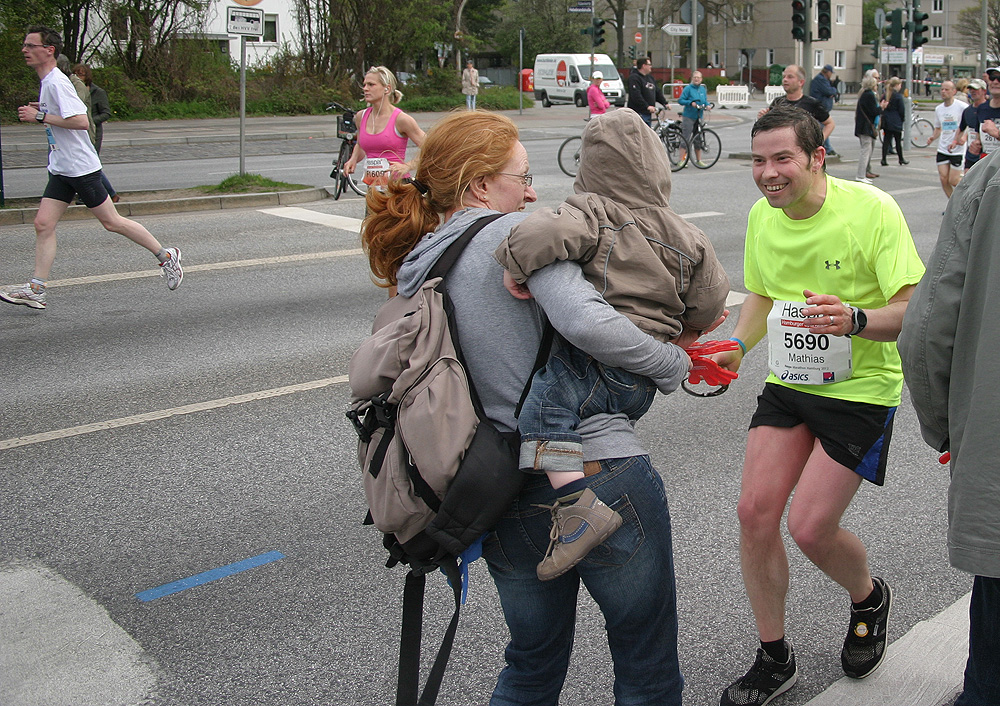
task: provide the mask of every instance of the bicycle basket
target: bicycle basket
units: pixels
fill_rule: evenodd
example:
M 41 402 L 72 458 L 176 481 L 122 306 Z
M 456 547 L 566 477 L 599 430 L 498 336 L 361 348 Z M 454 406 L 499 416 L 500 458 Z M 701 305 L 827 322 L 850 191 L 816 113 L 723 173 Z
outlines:
M 337 116 L 337 137 L 344 139 L 353 139 L 356 133 L 356 127 L 352 119 L 345 119 L 344 115 Z

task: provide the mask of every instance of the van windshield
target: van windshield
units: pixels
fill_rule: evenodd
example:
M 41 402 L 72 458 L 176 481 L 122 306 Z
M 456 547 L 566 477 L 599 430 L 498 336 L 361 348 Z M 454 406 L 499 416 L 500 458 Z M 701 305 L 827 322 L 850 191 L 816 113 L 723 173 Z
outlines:
M 601 72 L 603 75 L 605 80 L 614 80 L 620 78 L 620 75 L 617 69 L 611 64 L 601 64 L 599 63 L 594 65 L 594 69 Z M 584 78 L 589 81 L 590 77 L 590 70 L 591 66 L 589 61 L 578 65 Z

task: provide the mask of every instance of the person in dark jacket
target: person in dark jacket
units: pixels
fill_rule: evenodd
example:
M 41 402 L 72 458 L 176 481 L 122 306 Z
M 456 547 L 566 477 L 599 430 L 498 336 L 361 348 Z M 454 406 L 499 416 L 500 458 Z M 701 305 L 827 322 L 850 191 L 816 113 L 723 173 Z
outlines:
M 833 66 L 828 64 L 823 67 L 820 73 L 813 78 L 810 87 L 810 96 L 819 101 L 828 113 L 833 110 L 834 99 L 838 92 L 833 83 Z M 830 143 L 829 137 L 826 137 L 824 145 L 828 156 L 836 154 Z
M 631 74 L 628 79 L 628 107 L 637 112 L 648 126 L 651 122 L 652 115 L 656 113 L 656 102 L 667 108 L 668 102 L 664 96 L 651 75 L 652 67 L 648 57 L 640 57 L 636 63 L 636 71 Z
M 880 176 L 870 171 L 870 162 L 877 134 L 876 122 L 881 114 L 881 110 L 875 92 L 877 85 L 877 79 L 873 76 L 866 76 L 862 81 L 855 114 L 855 135 L 859 138 L 861 146 L 856 179 L 860 182 L 871 184 L 873 178 Z
M 902 154 L 902 135 L 905 116 L 905 108 L 901 91 L 902 80 L 894 76 L 887 81 L 886 88 L 886 95 L 880 104 L 882 112 L 881 127 L 885 134 L 883 139 L 881 165 L 888 166 L 887 157 L 892 153 L 891 144 L 895 141 L 895 153 L 898 157 L 900 165 L 909 164 Z

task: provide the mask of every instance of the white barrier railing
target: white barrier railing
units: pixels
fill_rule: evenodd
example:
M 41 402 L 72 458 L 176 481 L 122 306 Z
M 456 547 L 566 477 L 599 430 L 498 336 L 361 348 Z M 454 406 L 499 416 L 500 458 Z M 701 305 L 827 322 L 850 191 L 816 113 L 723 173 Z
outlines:
M 749 91 L 746 86 L 732 85 L 719 85 L 716 89 L 716 102 L 719 107 L 749 107 Z
M 769 105 L 778 97 L 786 95 L 783 86 L 769 86 L 771 85 L 765 87 L 765 99 L 767 104 Z

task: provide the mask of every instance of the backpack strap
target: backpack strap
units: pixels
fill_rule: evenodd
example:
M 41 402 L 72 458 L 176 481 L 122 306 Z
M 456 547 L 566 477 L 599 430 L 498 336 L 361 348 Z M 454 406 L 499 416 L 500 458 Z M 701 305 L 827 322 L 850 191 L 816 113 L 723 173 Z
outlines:
M 473 222 L 462 235 L 452 242 L 432 267 L 427 275 L 426 280 L 445 276 L 457 261 L 468 244 L 476 234 L 489 224 L 507 214 L 494 213 L 482 217 Z

